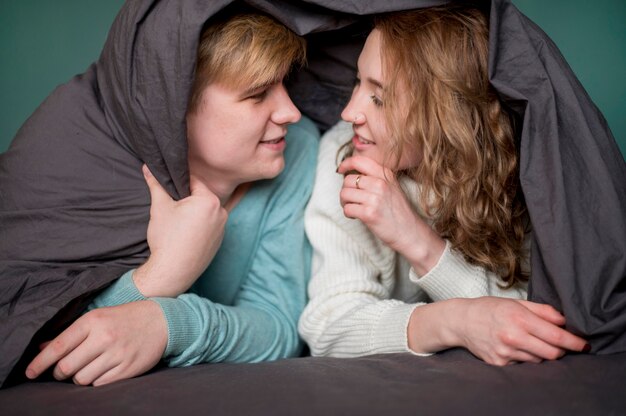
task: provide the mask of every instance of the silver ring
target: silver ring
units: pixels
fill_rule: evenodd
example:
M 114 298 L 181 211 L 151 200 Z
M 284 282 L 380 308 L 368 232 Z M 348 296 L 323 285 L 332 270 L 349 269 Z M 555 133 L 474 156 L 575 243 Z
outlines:
M 362 175 L 358 175 L 355 182 L 356 189 L 362 189 L 359 187 L 359 183 L 361 179 Z

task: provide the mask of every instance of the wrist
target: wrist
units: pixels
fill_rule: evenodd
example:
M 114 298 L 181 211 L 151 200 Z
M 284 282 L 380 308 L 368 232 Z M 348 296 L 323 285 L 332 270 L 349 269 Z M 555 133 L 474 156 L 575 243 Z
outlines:
M 413 239 L 411 243 L 406 244 L 403 250 L 399 251 L 409 262 L 415 271 L 420 276 L 425 275 L 436 266 L 444 252 L 447 243 L 429 227 L 425 224 L 422 225 L 428 229 L 420 231 L 419 237 Z
M 135 270 L 132 276 L 133 281 L 138 291 L 146 298 L 158 296 L 163 294 L 157 292 L 157 289 L 154 283 L 155 281 L 160 280 L 156 275 L 160 268 L 156 266 L 150 257 L 146 262 Z
M 442 335 L 443 341 L 449 348 L 456 347 L 466 347 L 465 338 L 466 340 L 465 332 L 467 325 L 467 308 L 469 305 L 468 299 L 460 298 L 453 298 L 439 303 L 446 303 L 446 307 L 442 319 L 445 323 L 442 327 Z
M 408 328 L 408 345 L 411 350 L 418 353 L 432 353 L 455 347 L 463 346 L 463 340 L 464 316 L 465 304 L 464 299 L 451 299 L 425 305 L 415 308 L 410 318 Z

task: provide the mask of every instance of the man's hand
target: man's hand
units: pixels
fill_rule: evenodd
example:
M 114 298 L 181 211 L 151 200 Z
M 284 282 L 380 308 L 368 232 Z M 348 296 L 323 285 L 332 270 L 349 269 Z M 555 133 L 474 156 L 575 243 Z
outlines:
M 151 203 L 150 220 L 147 232 L 147 239 L 151 252 L 150 258 L 134 272 L 133 279 L 136 286 L 145 297 L 174 297 L 186 291 L 204 271 L 221 245 L 228 216 L 227 211 L 221 206 L 219 198 L 198 180 L 192 180 L 190 196 L 178 201 L 173 200 L 144 164 L 143 172 L 151 193 Z
M 166 348 L 168 337 L 167 323 L 159 305 L 152 301 L 140 301 L 117 306 L 93 310 L 84 315 L 43 348 L 26 369 L 26 376 L 32 380 L 54 365 L 53 375 L 56 380 L 72 379 L 76 385 L 101 385 L 143 374 L 157 364 Z

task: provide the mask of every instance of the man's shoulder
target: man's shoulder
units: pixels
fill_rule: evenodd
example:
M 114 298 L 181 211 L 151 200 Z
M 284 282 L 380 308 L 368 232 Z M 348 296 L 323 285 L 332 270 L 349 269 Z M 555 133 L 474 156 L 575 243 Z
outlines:
M 304 174 L 309 174 L 315 167 L 319 147 L 320 135 L 319 131 L 315 124 L 309 119 L 303 116 L 299 122 L 289 126 L 286 138 L 287 144 L 284 155 L 285 159 L 285 167 L 280 177 L 290 176 Z
M 296 150 L 317 149 L 319 145 L 320 134 L 318 129 L 314 122 L 304 115 L 299 122 L 288 126 L 288 132 L 286 136 L 287 144 L 288 144 L 287 149 Z

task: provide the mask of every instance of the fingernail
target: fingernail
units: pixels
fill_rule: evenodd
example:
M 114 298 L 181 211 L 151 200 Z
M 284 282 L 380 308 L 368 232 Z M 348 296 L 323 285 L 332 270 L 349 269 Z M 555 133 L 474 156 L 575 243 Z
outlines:
M 582 352 L 587 353 L 589 353 L 591 350 L 591 345 L 587 343 L 584 347 L 583 346 Z

